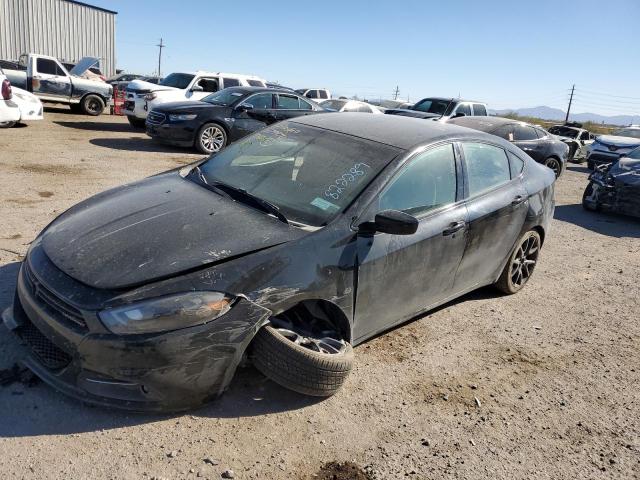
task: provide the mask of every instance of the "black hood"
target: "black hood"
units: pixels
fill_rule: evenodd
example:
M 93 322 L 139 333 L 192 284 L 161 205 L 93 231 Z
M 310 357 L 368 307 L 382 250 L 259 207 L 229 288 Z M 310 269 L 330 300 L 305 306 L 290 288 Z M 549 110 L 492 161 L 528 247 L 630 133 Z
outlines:
M 163 103 L 152 109 L 158 112 L 168 113 L 179 112 L 196 112 L 203 109 L 220 109 L 229 108 L 224 106 L 214 105 L 210 103 L 199 101 L 182 101 L 176 102 Z
M 306 233 L 257 210 L 219 195 L 181 176 L 174 171 L 105 192 L 80 203 L 57 218 L 42 234 L 42 244 L 46 254 L 56 266 L 68 275 L 89 286 L 106 289 L 116 289 L 133 287 L 225 261 L 298 238 Z
M 385 114 L 406 116 L 410 117 L 427 119 L 432 118 L 438 118 L 442 115 L 408 109 L 386 109 Z

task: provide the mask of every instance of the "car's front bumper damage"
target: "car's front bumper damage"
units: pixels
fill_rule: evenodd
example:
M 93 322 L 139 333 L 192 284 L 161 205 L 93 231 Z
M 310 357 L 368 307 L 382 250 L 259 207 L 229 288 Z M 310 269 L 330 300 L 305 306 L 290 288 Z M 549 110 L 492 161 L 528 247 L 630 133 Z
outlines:
M 25 281 L 24 268 L 19 273 L 17 292 L 13 306 L 2 313 L 4 324 L 20 338 L 28 349 L 23 363 L 44 381 L 60 391 L 87 403 L 131 410 L 152 412 L 185 410 L 205 404 L 219 395 L 227 388 L 246 349 L 255 334 L 266 322 L 271 312 L 242 297 L 227 314 L 206 324 L 165 333 L 125 336 L 120 336 L 107 333 L 80 333 L 75 329 L 60 322 L 38 298 Z

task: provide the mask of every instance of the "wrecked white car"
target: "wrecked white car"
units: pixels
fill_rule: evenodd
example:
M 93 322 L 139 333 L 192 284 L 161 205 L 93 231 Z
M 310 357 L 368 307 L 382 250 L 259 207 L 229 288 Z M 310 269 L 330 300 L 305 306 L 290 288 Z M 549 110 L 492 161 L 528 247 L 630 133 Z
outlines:
M 595 135 L 582 128 L 580 124 L 576 124 L 574 125 L 555 125 L 548 129 L 548 131 L 559 138 L 563 142 L 569 146 L 569 161 L 573 161 L 581 163 L 585 160 L 588 146 L 592 144 L 595 138 Z

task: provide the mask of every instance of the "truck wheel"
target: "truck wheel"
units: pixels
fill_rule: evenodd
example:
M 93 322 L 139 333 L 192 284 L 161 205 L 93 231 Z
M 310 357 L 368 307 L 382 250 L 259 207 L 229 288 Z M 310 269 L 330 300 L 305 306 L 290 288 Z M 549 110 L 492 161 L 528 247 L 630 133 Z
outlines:
M 131 126 L 135 128 L 141 129 L 145 128 L 145 120 L 143 119 L 139 119 L 133 116 L 127 116 L 127 118 Z
M 104 102 L 101 97 L 91 94 L 83 98 L 80 105 L 83 113 L 87 115 L 93 116 L 97 116 L 101 114 L 104 110 L 105 106 Z
M 314 338 L 306 332 L 296 332 L 288 325 L 275 323 L 279 319 L 273 319 L 272 324 L 261 328 L 254 338 L 252 359 L 255 367 L 270 379 L 284 387 L 305 395 L 325 397 L 332 395 L 342 386 L 351 370 L 353 362 L 353 351 L 351 345 L 346 341 L 333 337 L 338 335 Z

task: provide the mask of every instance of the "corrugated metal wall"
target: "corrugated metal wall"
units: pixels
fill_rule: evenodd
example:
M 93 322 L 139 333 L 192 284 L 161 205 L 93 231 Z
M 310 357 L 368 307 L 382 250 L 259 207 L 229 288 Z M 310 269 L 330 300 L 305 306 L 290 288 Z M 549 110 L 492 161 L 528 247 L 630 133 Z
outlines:
M 64 61 L 75 62 L 86 56 L 94 56 L 101 59 L 101 70 L 107 76 L 115 74 L 116 61 L 115 50 L 115 14 L 64 0 L 0 0 L 0 59 L 17 60 L 22 53 L 37 53 L 56 57 Z

